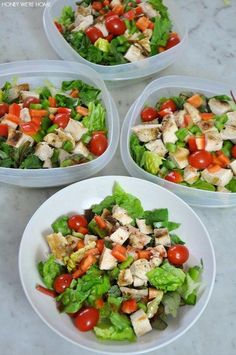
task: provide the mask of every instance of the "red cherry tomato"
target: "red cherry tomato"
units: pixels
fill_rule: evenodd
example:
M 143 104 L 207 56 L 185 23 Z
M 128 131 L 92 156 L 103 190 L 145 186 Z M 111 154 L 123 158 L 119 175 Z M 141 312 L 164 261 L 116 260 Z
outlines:
M 54 21 L 54 23 L 60 33 L 64 32 L 63 31 L 63 28 L 61 24 L 56 21 Z
M 157 118 L 158 116 L 158 112 L 155 108 L 151 107 L 147 107 L 143 109 L 141 113 L 141 118 L 143 122 L 148 122 L 153 120 Z
M 160 111 L 162 110 L 166 110 L 166 109 L 172 112 L 175 112 L 177 109 L 177 107 L 174 101 L 170 99 L 166 101 L 160 106 Z
M 57 114 L 56 114 L 54 119 L 53 122 L 53 123 L 58 125 L 59 127 L 64 129 L 67 125 L 69 121 L 70 117 L 70 114 L 68 113 L 59 113 Z
M 182 182 L 183 180 L 183 178 L 181 174 L 177 171 L 172 171 L 170 172 L 165 176 L 165 180 L 167 180 L 171 182 L 178 183 Z
M 8 125 L 4 124 L 0 124 L 0 136 L 3 137 L 8 137 Z
M 3 104 L 0 104 L 0 117 L 4 116 L 5 114 L 9 112 L 9 105 L 5 103 L 1 103 Z
M 196 152 L 198 150 L 196 142 L 196 137 L 194 136 L 190 136 L 188 140 L 188 147 L 191 153 L 192 152 Z
M 31 121 L 32 122 L 23 123 L 21 124 L 21 128 L 22 132 L 26 134 L 27 135 L 34 136 L 37 132 L 39 127 L 36 127 L 35 123 Z
M 29 108 L 30 104 L 39 104 L 40 102 L 40 100 L 38 98 L 34 97 L 29 97 L 25 99 L 24 99 L 23 103 L 23 107 L 25 108 Z
M 85 33 L 91 42 L 94 43 L 100 38 L 103 38 L 103 33 L 97 28 L 93 26 L 91 27 L 89 27 L 85 32 Z
M 99 156 L 103 154 L 106 150 L 108 146 L 108 141 L 105 135 L 100 133 L 97 133 L 93 135 L 89 143 L 89 149 L 91 153 L 97 156 Z
M 169 36 L 169 38 L 166 46 L 165 49 L 169 49 L 175 46 L 179 43 L 180 43 L 180 39 L 177 33 L 171 33 Z
M 178 244 L 169 248 L 167 254 L 169 263 L 179 266 L 183 264 L 188 260 L 189 256 L 189 252 L 187 248 L 183 245 L 178 245 Z
M 231 150 L 232 157 L 236 159 L 236 145 L 234 145 Z
M 70 217 L 68 221 L 68 224 L 69 228 L 74 230 L 79 233 L 80 227 L 87 227 L 88 223 L 86 218 L 82 215 L 75 215 L 71 217 Z
M 92 4 L 92 8 L 97 11 L 99 11 L 103 8 L 103 4 L 99 1 L 94 1 Z
M 117 16 L 108 16 L 110 17 L 106 18 L 105 23 L 107 30 L 114 35 L 118 36 L 121 35 L 125 32 L 126 28 L 125 22 Z
M 213 161 L 213 157 L 212 154 L 207 151 L 203 150 L 199 151 L 197 151 L 191 154 L 188 159 L 190 165 L 195 168 L 198 169 L 204 169 L 208 167 Z
M 72 275 L 68 274 L 62 274 L 57 277 L 56 278 L 54 282 L 54 288 L 57 293 L 62 293 L 66 290 L 65 289 L 69 287 L 72 281 L 73 280 Z
M 97 325 L 99 318 L 99 312 L 96 308 L 92 307 L 88 307 L 80 310 L 77 315 L 74 319 L 74 323 L 77 328 L 81 331 L 88 331 L 92 329 Z

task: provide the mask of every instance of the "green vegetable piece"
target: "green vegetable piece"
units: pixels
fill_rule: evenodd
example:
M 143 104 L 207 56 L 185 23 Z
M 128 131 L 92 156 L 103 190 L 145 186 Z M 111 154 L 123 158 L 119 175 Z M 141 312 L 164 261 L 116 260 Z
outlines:
M 108 294 L 108 295 L 116 298 L 120 296 L 121 294 L 120 287 L 119 289 L 118 285 L 114 285 L 109 289 Z M 119 273 L 119 269 L 117 268 L 118 269 L 118 273 Z
M 202 134 L 202 132 L 200 128 L 196 125 L 193 125 L 190 129 L 189 127 L 189 132 L 190 132 L 195 135 L 200 134 Z
M 71 234 L 71 230 L 68 226 L 68 221 L 69 217 L 67 216 L 61 216 L 52 224 L 52 228 L 55 233 L 62 233 L 62 235 L 67 235 Z
M 171 245 L 175 245 L 178 244 L 183 245 L 186 243 L 180 239 L 179 236 L 178 236 L 175 234 L 170 234 L 171 241 Z
M 153 318 L 154 316 L 157 312 L 159 305 L 162 300 L 164 293 L 163 291 L 159 291 L 158 289 L 158 294 L 156 298 L 149 302 L 147 306 L 147 314 L 148 318 Z
M 42 109 L 42 105 L 40 104 L 30 104 L 30 109 L 33 109 L 38 110 Z
M 236 179 L 234 176 L 229 183 L 225 186 L 228 190 L 232 192 L 236 192 Z
M 41 142 L 41 140 L 42 142 L 45 135 L 44 132 L 40 131 L 36 133 L 33 137 L 34 141 L 37 143 Z
M 113 311 L 118 311 L 120 307 L 123 300 L 123 298 L 119 296 L 109 296 L 107 300 L 110 306 Z
M 226 95 L 218 95 L 211 97 L 214 98 L 217 100 L 222 101 L 227 101 L 225 102 L 230 101 L 232 101 L 232 98 Z
M 221 149 L 226 156 L 230 158 L 231 156 L 231 150 L 233 146 L 233 143 L 229 140 L 225 140 L 223 144 L 223 145 L 222 149 Z
M 146 304 L 145 304 L 141 302 L 137 302 L 137 305 L 139 309 L 142 309 L 146 314 L 147 308 Z
M 25 158 L 25 160 L 21 163 L 20 168 L 27 169 L 37 169 L 42 168 L 43 163 L 37 156 L 32 154 Z
M 163 157 L 160 156 L 156 153 L 148 151 L 145 151 L 142 157 L 142 159 L 140 165 L 142 167 L 148 172 L 154 175 L 156 175 L 158 172 L 162 163 Z
M 81 138 L 81 140 L 84 144 L 88 144 L 90 141 L 92 137 L 89 133 L 85 133 Z
M 139 140 L 135 134 L 132 134 L 130 138 L 130 149 L 131 155 L 135 162 L 136 162 L 139 166 L 142 160 L 143 155 L 146 150 L 146 148 L 141 144 Z
M 100 103 L 90 102 L 88 105 L 89 114 L 85 117 L 84 118 L 82 122 L 85 127 L 88 128 L 89 132 L 91 133 L 94 131 L 106 131 L 106 123 L 105 119 L 106 113 L 105 107 Z
M 175 318 L 177 316 L 178 310 L 180 306 L 181 300 L 181 298 L 178 292 L 176 291 L 174 292 L 169 292 L 166 294 L 164 296 L 162 300 L 165 310 L 165 314 L 168 315 L 170 314 L 171 315 Z
M 185 128 L 180 128 L 175 134 L 180 141 L 183 142 L 185 138 L 186 138 L 188 134 L 188 130 Z
M 66 27 L 70 25 L 74 22 L 75 18 L 74 12 L 72 7 L 70 6 L 64 6 L 62 10 L 60 18 L 58 20 L 59 23 Z
M 165 330 L 168 326 L 168 325 L 165 320 L 161 317 L 160 316 L 156 318 L 154 318 L 154 319 L 151 323 L 153 329 L 160 330 Z
M 134 259 L 131 255 L 129 255 L 126 260 L 119 265 L 119 268 L 122 270 L 127 268 L 133 263 Z
M 47 100 L 51 95 L 52 97 L 52 95 L 48 87 L 43 87 L 41 90 L 40 95 L 40 99 L 43 100 Z M 47 101 L 44 101 L 44 105 L 45 103 Z
M 215 116 L 214 123 L 215 121 L 215 127 L 219 130 L 217 131 L 221 131 L 224 127 L 226 123 L 228 120 L 228 118 L 227 114 L 222 114 L 224 115 L 219 115 Z
M 108 196 L 100 203 L 92 206 L 92 211 L 96 214 L 101 215 L 102 211 L 106 208 L 106 209 L 111 210 L 112 208 L 115 204 L 115 197 L 113 196 Z
M 167 159 L 163 161 L 163 166 L 169 170 L 172 170 L 176 168 L 177 167 L 175 163 L 171 160 L 169 159 Z
M 69 140 L 68 140 L 64 142 L 62 146 L 62 150 L 63 149 L 68 152 L 71 152 L 73 149 L 73 143 Z
M 146 221 L 146 224 L 151 225 L 152 225 L 156 222 L 164 222 L 168 221 L 168 209 L 156 209 L 152 211 L 145 211 L 143 216 Z
M 156 222 L 153 224 L 155 228 L 166 228 L 170 231 L 172 231 L 178 228 L 179 228 L 180 224 L 175 222 L 168 221 L 165 221 L 161 222 Z
M 152 7 L 159 12 L 162 18 L 167 18 L 168 20 L 169 16 L 168 11 L 167 5 L 166 7 L 163 3 L 163 0 L 148 0 L 148 3 L 151 4 Z
M 168 143 L 166 144 L 166 148 L 170 153 L 174 153 L 175 152 L 177 147 L 176 146 L 176 145 L 172 143 Z
M 57 128 L 58 130 L 58 125 L 57 124 L 53 124 L 52 126 L 47 129 L 47 135 L 49 133 L 53 133 Z
M 52 125 L 52 121 L 47 117 L 45 117 L 42 119 L 41 126 L 41 130 L 46 131 L 47 131 L 48 128 Z
M 131 326 L 123 329 L 122 330 L 118 330 L 115 326 L 106 324 L 99 324 L 98 326 L 94 327 L 94 331 L 96 336 L 101 339 L 108 340 L 124 341 L 125 340 L 132 342 L 136 340 L 136 337 L 133 330 Z
M 95 221 L 94 218 L 93 221 L 92 219 L 88 225 L 88 228 L 91 234 L 99 236 L 100 238 L 104 238 L 107 234 L 106 230 L 99 228 L 99 227 Z
M 199 180 L 192 184 L 191 187 L 198 189 L 206 190 L 210 191 L 214 191 L 216 190 L 214 186 L 214 185 L 211 184 L 203 180 L 200 180 L 199 178 Z
M 110 278 L 115 280 L 118 279 L 118 276 L 120 272 L 120 269 L 117 267 L 114 268 L 114 269 L 110 271 Z
M 101 50 L 101 51 L 105 52 L 109 52 L 110 50 L 110 44 L 108 40 L 102 38 L 98 38 L 96 42 L 95 41 L 94 46 Z
M 201 266 L 195 266 L 189 269 L 187 273 L 186 274 L 186 278 L 184 284 L 180 287 L 179 292 L 181 297 L 184 299 L 185 303 L 194 305 L 196 303 L 197 295 L 197 291 L 201 283 L 200 280 L 203 269 L 203 268 L 202 264 Z
M 153 33 L 151 39 L 151 55 L 154 55 L 158 53 L 158 48 L 161 47 L 165 47 L 167 43 L 172 26 L 171 22 L 168 18 L 164 18 L 160 17 L 156 16 L 158 17 L 155 17 L 154 28 Z M 153 1 L 151 0 L 148 2 Z
M 56 277 L 62 273 L 63 273 L 64 268 L 59 264 L 57 262 L 56 264 L 55 257 L 51 254 L 47 260 L 48 261 L 42 262 L 44 261 L 39 262 L 38 267 L 39 272 L 45 285 L 47 288 L 52 290 L 53 288 L 53 284 Z

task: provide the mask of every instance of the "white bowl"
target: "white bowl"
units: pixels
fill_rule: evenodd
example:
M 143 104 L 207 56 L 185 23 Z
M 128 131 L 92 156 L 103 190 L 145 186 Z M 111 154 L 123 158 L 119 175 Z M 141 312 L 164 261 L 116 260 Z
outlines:
M 119 137 L 119 118 L 117 110 L 112 98 L 109 93 L 103 81 L 97 73 L 92 69 L 82 64 L 71 62 L 41 60 L 39 61 L 32 61 L 18 62 L 0 65 L 0 88 L 6 81 L 10 81 L 16 76 L 19 82 L 27 82 L 34 87 L 44 85 L 45 78 L 57 86 L 60 86 L 63 80 L 72 80 L 79 79 L 89 84 L 99 88 L 101 92 L 100 96 L 106 109 L 109 145 L 106 151 L 99 157 L 87 163 L 64 168 L 40 169 L 17 169 L 0 167 L 0 182 L 4 182 L 9 184 L 27 187 L 44 187 L 64 185 L 87 178 L 97 173 L 107 165 L 114 155 L 117 148 Z
M 130 175 L 147 180 L 151 181 L 170 190 L 182 198 L 188 203 L 193 206 L 214 207 L 230 207 L 236 205 L 236 193 L 215 192 L 196 189 L 173 183 L 147 172 L 138 166 L 132 158 L 130 152 L 129 145 L 131 132 L 131 128 L 140 122 L 140 113 L 143 107 L 147 103 L 150 105 L 155 105 L 159 98 L 172 96 L 184 91 L 196 91 L 211 96 L 218 94 L 226 94 L 230 95 L 230 88 L 226 85 L 217 82 L 185 76 L 166 76 L 153 81 L 145 89 L 132 106 L 126 116 L 122 127 L 120 141 L 120 149 L 123 162 Z
M 43 17 L 44 29 L 49 42 L 60 57 L 65 60 L 71 60 L 83 63 L 88 65 L 99 73 L 104 80 L 121 81 L 144 77 L 160 71 L 179 59 L 179 55 L 185 50 L 187 42 L 187 32 L 184 26 L 184 23 L 180 16 L 173 0 L 164 0 L 165 4 L 168 6 L 171 18 L 174 25 L 173 30 L 179 33 L 181 40 L 179 44 L 167 51 L 149 58 L 137 62 L 118 65 L 108 66 L 93 63 L 88 61 L 79 55 L 63 37 L 59 32 L 54 24 L 54 19 L 60 17 L 62 8 L 66 5 L 75 8 L 76 0 L 55 0 L 51 2 L 50 7 L 45 8 Z
M 26 295 L 30 303 L 36 312 L 45 323 L 58 334 L 73 343 L 86 349 L 103 354 L 140 354 L 163 347 L 180 337 L 195 323 L 205 309 L 212 292 L 215 276 L 215 259 L 213 247 L 207 230 L 197 215 L 188 205 L 175 195 L 167 190 L 152 183 L 135 178 L 118 176 L 107 176 L 94 178 L 79 182 L 65 188 L 55 194 L 45 202 L 35 213 L 29 222 L 24 232 L 19 251 L 19 268 L 21 281 Z M 140 338 L 134 343 L 109 342 L 99 341 L 92 332 L 82 333 L 75 328 L 67 314 L 59 314 L 54 300 L 43 295 L 34 288 L 37 283 L 42 283 L 37 268 L 37 263 L 46 257 L 49 251 L 44 235 L 48 233 L 51 224 L 58 216 L 74 212 L 83 213 L 84 209 L 89 208 L 92 204 L 100 202 L 106 196 L 111 194 L 113 185 L 117 180 L 126 191 L 138 197 L 141 201 L 145 209 L 151 209 L 165 207 L 169 208 L 170 219 L 181 223 L 179 234 L 189 248 L 191 257 L 188 262 L 189 267 L 197 264 L 203 259 L 204 267 L 202 278 L 202 284 L 199 297 L 195 306 L 189 306 L 181 307 L 177 318 L 170 321 L 167 329 L 163 332 L 153 331 Z

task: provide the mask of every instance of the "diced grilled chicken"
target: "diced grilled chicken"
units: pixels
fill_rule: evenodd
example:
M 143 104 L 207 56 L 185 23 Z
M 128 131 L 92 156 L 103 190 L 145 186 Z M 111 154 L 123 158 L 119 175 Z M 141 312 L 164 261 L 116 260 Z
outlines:
M 112 250 L 105 247 L 103 249 L 102 255 L 101 253 L 99 264 L 99 268 L 102 270 L 112 270 L 117 265 L 117 261 L 112 254 Z
M 99 22 L 95 24 L 94 27 L 98 28 L 102 33 L 104 37 L 107 37 L 109 33 L 108 32 L 104 22 Z
M 57 134 L 53 133 L 51 133 L 47 134 L 44 138 L 44 141 L 50 145 L 56 148 L 61 148 L 63 144 L 63 142 L 59 137 Z
M 75 27 L 72 31 L 73 32 L 85 31 L 85 30 L 93 24 L 93 16 L 91 15 L 87 15 L 89 16 L 83 17 L 83 18 L 79 24 L 79 25 Z M 77 15 L 77 19 L 79 19 L 78 17 Z
M 115 232 L 110 235 L 110 239 L 114 242 L 121 245 L 129 238 L 129 234 L 130 234 L 127 229 L 123 227 L 119 227 Z
M 151 29 L 148 29 L 144 30 L 142 34 L 146 37 L 145 38 L 151 39 L 151 38 L 153 34 L 153 30 Z
M 30 142 L 30 145 L 32 145 L 34 141 L 33 138 L 19 131 L 17 131 L 11 128 L 9 128 L 8 137 L 6 143 L 7 144 L 12 146 L 18 148 L 23 144 L 27 142 Z
M 43 166 L 43 168 L 52 168 L 52 162 L 50 158 L 48 158 L 44 161 Z
M 156 17 L 160 17 L 160 13 L 153 8 L 148 2 L 141 2 L 139 5 L 139 6 L 143 11 L 143 12 L 147 17 L 152 18 Z
M 20 93 L 20 91 L 18 87 L 16 86 L 11 88 L 10 88 L 8 93 L 8 97 L 10 101 L 14 101 L 15 100 L 19 97 Z
M 29 122 L 31 121 L 31 117 L 29 111 L 29 109 L 27 108 L 22 108 L 20 112 L 20 120 L 23 122 Z
M 20 91 L 21 96 L 23 100 L 24 100 L 29 97 L 33 97 L 39 99 L 40 95 L 38 93 L 31 91 L 27 91 L 24 90 Z
M 150 300 L 156 298 L 159 294 L 160 291 L 155 288 L 152 288 L 152 287 L 148 289 L 148 299 Z
M 231 111 L 231 107 L 229 103 L 224 101 L 217 100 L 216 98 L 211 98 L 208 102 L 208 104 L 212 112 L 216 115 L 221 115 L 227 113 L 227 112 Z
M 174 134 L 177 132 L 178 128 L 175 121 L 174 116 L 168 114 L 163 120 L 163 124 L 162 129 L 163 133 L 163 140 L 164 144 L 169 143 L 175 143 L 178 139 L 176 135 Z
M 46 238 L 51 251 L 57 260 L 63 260 L 64 257 L 67 256 L 67 249 L 69 242 L 68 244 L 67 238 L 66 238 L 60 233 L 55 233 L 48 235 Z
M 128 226 L 128 229 L 130 233 L 129 239 L 130 245 L 134 248 L 141 249 L 151 241 L 151 237 L 143 233 L 141 233 L 139 229 L 132 226 Z
M 75 146 L 75 140 L 72 135 L 73 134 L 71 134 L 63 129 L 61 128 L 59 128 L 55 130 L 59 138 L 63 143 L 67 141 L 70 141 L 72 143 L 73 147 L 74 150 Z
M 214 126 L 215 122 L 214 120 L 210 120 L 206 121 L 201 121 L 197 123 L 199 124 L 197 124 L 199 128 L 200 128 L 203 133 L 205 133 L 209 131 L 214 131 L 218 132 L 217 128 Z
M 4 124 L 9 125 L 7 126 L 14 130 L 18 127 L 17 126 L 19 125 L 14 122 L 10 120 L 9 121 L 6 117 L 8 116 L 5 115 L 1 122 L 1 124 Z
M 157 245 L 161 245 L 169 247 L 171 243 L 171 241 L 168 230 L 167 228 L 160 228 L 158 229 L 154 229 L 155 243 L 156 247 Z
M 147 143 L 151 141 L 156 140 L 160 135 L 160 129 L 161 125 L 159 124 L 149 124 L 147 125 L 138 125 L 132 128 L 133 131 L 137 136 L 141 142 Z
M 236 143 L 236 126 L 230 125 L 226 125 L 224 129 L 220 132 L 221 134 L 222 139 L 225 140 L 231 140 L 235 145 Z
M 234 112 L 228 112 L 227 115 L 228 121 L 227 119 L 226 125 L 235 126 L 236 126 L 236 111 L 232 111 Z
M 134 62 L 139 61 L 145 59 L 145 57 L 142 53 L 140 49 L 135 45 L 131 45 L 125 54 L 124 57 L 125 58 L 130 62 Z
M 143 284 L 139 286 L 147 285 L 148 279 L 146 275 L 146 273 L 150 271 L 151 269 L 149 262 L 145 259 L 139 259 L 135 261 L 134 261 L 130 268 L 131 274 L 132 272 L 133 277 L 135 276 L 142 280 L 143 280 Z
M 64 161 L 64 160 L 69 158 L 71 155 L 71 154 L 66 151 L 62 149 L 59 149 L 59 154 L 58 159 L 60 163 Z
M 120 291 L 121 289 L 122 294 L 130 296 L 133 298 L 138 299 L 148 296 L 148 290 L 147 288 L 143 289 L 134 289 L 126 287 L 120 287 Z
M 221 149 L 223 145 L 223 140 L 220 133 L 217 131 L 210 130 L 206 132 L 205 133 L 205 137 L 206 143 L 205 150 L 210 151 L 216 151 Z
M 156 267 L 162 264 L 163 258 L 167 257 L 167 253 L 165 247 L 162 245 L 157 245 L 153 248 L 148 248 L 149 251 L 150 249 L 151 254 L 150 261 L 149 261 L 151 269 L 152 268 Z
M 184 108 L 189 115 L 190 115 L 193 122 L 195 124 L 201 121 L 201 117 L 199 111 L 193 106 L 187 102 L 184 104 Z
M 139 336 L 141 336 L 151 331 L 152 329 L 152 327 L 148 318 L 146 314 L 143 309 L 139 309 L 139 310 L 132 314 L 131 315 L 130 317 L 132 325 L 136 335 Z
M 218 186 L 223 186 L 227 185 L 230 181 L 232 179 L 233 175 L 232 171 L 229 169 L 224 169 L 222 168 L 216 172 L 212 173 L 210 172 L 206 169 L 202 171 L 202 175 L 203 179 L 212 184 Z
M 87 133 L 88 129 L 85 127 L 79 122 L 73 119 L 70 119 L 67 125 L 64 130 L 72 135 L 75 140 L 75 141 L 79 141 L 84 134 Z
M 34 154 L 42 161 L 46 161 L 49 157 L 49 160 L 52 156 L 54 151 L 54 149 L 49 146 L 46 142 L 39 142 L 36 147 L 35 152 Z
M 86 234 L 84 238 L 84 244 L 86 245 L 90 243 L 91 241 L 95 241 L 99 238 L 98 237 L 94 235 Z
M 145 283 L 146 282 L 142 279 L 136 276 L 133 276 L 133 286 L 136 287 L 140 287 L 144 285 Z
M 88 7 L 78 5 L 77 8 L 76 13 L 81 15 L 85 17 L 91 14 L 92 9 L 91 5 L 87 6 Z
M 146 234 L 150 234 L 154 231 L 153 230 L 151 226 L 146 224 L 145 219 L 136 219 L 136 223 L 141 233 Z
M 184 170 L 184 181 L 185 181 L 190 184 L 192 184 L 198 180 L 200 174 L 199 173 L 195 168 L 189 165 L 190 166 L 187 166 Z
M 88 157 L 90 153 L 86 146 L 81 142 L 78 143 L 77 142 L 73 151 L 74 154 L 80 154 L 86 158 Z
M 141 50 L 143 54 L 147 56 L 151 52 L 151 48 L 150 41 L 146 36 L 145 38 L 141 38 L 143 39 L 137 41 L 138 46 Z M 139 47 L 140 45 L 141 47 L 141 48 Z
M 161 139 L 157 139 L 155 140 L 148 142 L 150 143 L 145 144 L 145 147 L 152 152 L 154 152 L 158 154 L 159 156 L 164 157 L 167 152 L 167 150 L 164 145 Z
M 112 210 L 112 217 L 114 218 L 123 225 L 127 225 L 131 223 L 134 220 L 128 215 L 127 211 L 117 205 L 115 205 Z
M 113 7 L 121 5 L 121 1 L 119 0 L 112 0 L 110 3 L 110 7 L 113 8 Z
M 181 111 L 176 111 L 174 114 L 175 120 L 178 127 L 184 127 L 185 125 L 185 118 L 184 118 L 187 112 L 185 111 L 187 110 L 179 110 Z
M 118 283 L 117 281 L 118 286 L 122 287 L 123 286 L 128 286 L 132 284 L 133 282 L 133 277 L 131 272 L 129 268 L 128 269 L 122 270 L 121 269 L 118 277 Z
M 169 154 L 172 161 L 176 164 L 179 169 L 183 169 L 184 168 L 189 164 L 188 161 L 189 152 L 188 149 L 181 147 L 177 147 L 176 151 L 172 153 Z
M 236 174 L 236 159 L 230 163 L 230 167 L 232 170 L 235 176 Z

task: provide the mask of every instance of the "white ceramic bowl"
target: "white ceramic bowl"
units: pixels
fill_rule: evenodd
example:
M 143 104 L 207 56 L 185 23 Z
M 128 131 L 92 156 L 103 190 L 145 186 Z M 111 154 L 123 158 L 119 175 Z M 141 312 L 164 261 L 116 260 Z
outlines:
M 5 64 L 0 64 L 0 87 L 7 81 L 11 81 L 15 76 L 20 83 L 27 82 L 34 87 L 44 85 L 45 78 L 57 86 L 60 86 L 63 80 L 72 80 L 79 79 L 89 84 L 99 88 L 101 92 L 100 96 L 106 108 L 109 146 L 105 152 L 99 157 L 90 162 L 79 165 L 63 168 L 41 169 L 17 169 L 0 167 L 0 182 L 4 182 L 9 184 L 27 187 L 44 187 L 64 185 L 87 178 L 97 173 L 107 165 L 114 155 L 117 148 L 119 137 L 119 118 L 117 110 L 112 98 L 109 93 L 103 81 L 97 73 L 92 69 L 84 65 L 73 62 L 53 61 L 44 60 L 40 61 L 30 61 Z
M 135 178 L 118 176 L 107 176 L 94 178 L 79 182 L 65 188 L 55 194 L 44 203 L 35 213 L 29 222 L 24 232 L 19 251 L 19 268 L 21 281 L 26 295 L 30 303 L 36 312 L 46 324 L 58 334 L 73 343 L 86 349 L 104 354 L 140 354 L 163 347 L 183 335 L 197 320 L 205 309 L 212 292 L 215 276 L 215 259 L 213 247 L 208 233 L 198 216 L 188 205 L 175 195 L 167 190 L 152 183 Z M 181 307 L 177 318 L 170 321 L 167 329 L 162 332 L 153 331 L 140 338 L 134 343 L 106 342 L 98 340 L 92 332 L 82 333 L 75 328 L 67 314 L 60 314 L 57 309 L 54 300 L 43 295 L 34 288 L 37 283 L 42 283 L 37 268 L 37 263 L 46 257 L 49 251 L 44 236 L 49 232 L 51 224 L 58 216 L 73 212 L 83 213 L 83 210 L 98 202 L 111 193 L 114 182 L 119 182 L 125 190 L 140 198 L 145 209 L 151 209 L 165 207 L 169 208 L 170 219 L 182 223 L 178 233 L 189 248 L 191 257 L 188 262 L 189 266 L 197 264 L 203 259 L 204 267 L 202 278 L 202 285 L 197 305 Z
M 44 11 L 43 21 L 44 23 L 44 29 L 49 42 L 60 57 L 65 60 L 71 60 L 83 63 L 88 65 L 99 73 L 104 80 L 121 81 L 144 77 L 160 71 L 179 59 L 179 55 L 185 50 L 187 42 L 187 32 L 185 28 L 184 23 L 173 0 L 165 0 L 164 3 L 168 6 L 171 18 L 174 25 L 173 30 L 179 33 L 181 38 L 181 42 L 171 49 L 162 53 L 135 63 L 130 63 L 112 66 L 106 66 L 89 62 L 78 54 L 63 37 L 59 32 L 54 24 L 54 19 L 60 17 L 62 8 L 66 5 L 75 8 L 76 0 L 52 0 L 49 8 L 47 6 Z
M 130 175 L 147 180 L 151 181 L 168 189 L 182 198 L 188 203 L 194 206 L 211 207 L 228 207 L 236 205 L 236 193 L 215 192 L 196 189 L 173 183 L 147 172 L 138 166 L 131 157 L 129 146 L 131 132 L 131 128 L 140 122 L 140 113 L 143 107 L 146 103 L 150 105 L 155 105 L 159 98 L 172 96 L 184 91 L 196 91 L 204 94 L 208 96 L 212 96 L 218 94 L 226 94 L 230 95 L 230 88 L 226 85 L 217 82 L 196 78 L 184 76 L 167 76 L 155 80 L 148 85 L 132 106 L 126 116 L 122 127 L 120 141 L 120 149 L 123 162 Z

